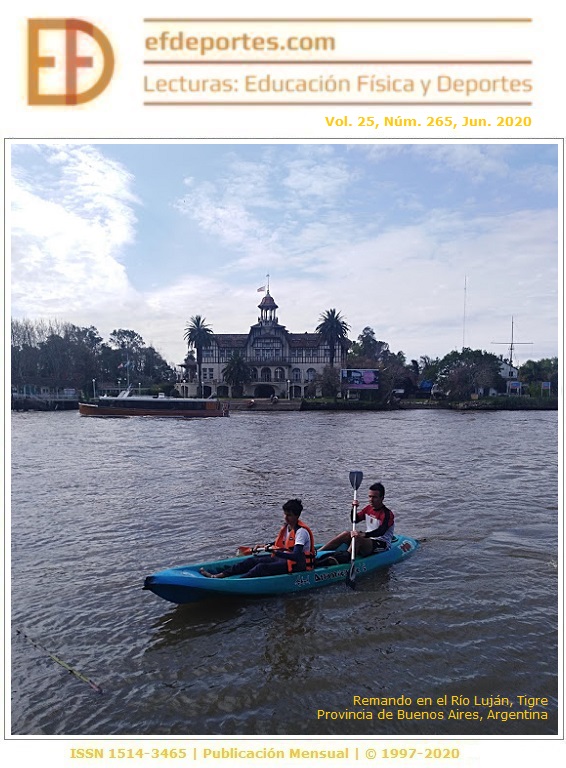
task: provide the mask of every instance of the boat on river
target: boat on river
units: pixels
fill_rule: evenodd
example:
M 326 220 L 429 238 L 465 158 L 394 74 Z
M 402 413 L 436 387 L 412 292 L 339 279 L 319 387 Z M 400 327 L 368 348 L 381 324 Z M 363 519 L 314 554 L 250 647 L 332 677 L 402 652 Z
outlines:
M 84 416 L 108 417 L 147 416 L 186 418 L 217 417 L 229 417 L 229 405 L 218 400 L 198 398 L 187 398 L 167 397 L 162 393 L 153 396 L 149 395 L 134 395 L 129 388 L 116 396 L 102 396 L 91 402 L 79 402 L 79 413 Z
M 196 602 L 208 598 L 217 598 L 269 596 L 300 592 L 344 581 L 349 577 L 351 564 L 347 563 L 317 567 L 313 570 L 280 575 L 251 578 L 243 578 L 239 575 L 218 579 L 206 577 L 200 573 L 201 567 L 210 572 L 220 572 L 224 568 L 238 562 L 240 557 L 174 567 L 160 571 L 146 577 L 143 589 L 149 590 L 161 598 L 177 604 Z M 356 578 L 378 571 L 403 560 L 411 555 L 418 547 L 417 540 L 403 535 L 396 535 L 393 539 L 390 549 L 362 558 L 356 558 L 355 564 Z M 316 558 L 321 558 L 324 554 L 333 555 L 332 551 L 325 553 L 318 546 Z

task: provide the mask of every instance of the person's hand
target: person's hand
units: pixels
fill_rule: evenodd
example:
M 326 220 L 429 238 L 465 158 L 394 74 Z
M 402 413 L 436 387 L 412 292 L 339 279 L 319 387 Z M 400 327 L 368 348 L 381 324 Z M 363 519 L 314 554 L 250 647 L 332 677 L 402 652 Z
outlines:
M 351 536 L 351 538 L 359 538 L 363 537 L 363 534 L 360 532 L 356 530 L 354 530 L 350 532 Z
M 356 508 L 359 506 L 359 501 L 357 499 L 352 501 L 352 506 Z

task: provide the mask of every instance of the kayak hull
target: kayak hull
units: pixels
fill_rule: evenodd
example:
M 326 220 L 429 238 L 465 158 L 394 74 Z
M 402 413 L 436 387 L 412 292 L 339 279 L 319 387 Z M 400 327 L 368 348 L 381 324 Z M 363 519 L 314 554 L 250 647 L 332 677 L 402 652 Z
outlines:
M 218 598 L 234 596 L 246 597 L 269 596 L 300 592 L 325 586 L 347 580 L 351 567 L 349 563 L 317 568 L 313 570 L 288 574 L 250 578 L 236 576 L 220 579 L 207 578 L 199 572 L 201 568 L 214 572 L 220 572 L 225 567 L 240 561 L 241 557 L 180 566 L 159 571 L 145 578 L 144 588 L 168 601 L 178 604 L 190 603 L 209 598 Z M 418 547 L 417 541 L 409 536 L 396 535 L 390 549 L 364 558 L 356 558 L 356 578 L 385 568 L 409 557 Z

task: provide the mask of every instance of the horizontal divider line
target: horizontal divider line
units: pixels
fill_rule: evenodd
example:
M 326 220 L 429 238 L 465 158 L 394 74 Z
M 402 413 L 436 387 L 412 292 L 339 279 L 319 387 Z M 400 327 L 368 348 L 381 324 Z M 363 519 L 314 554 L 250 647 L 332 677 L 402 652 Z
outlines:
M 190 60 L 144 60 L 143 65 L 255 65 L 261 66 L 278 65 L 409 65 L 517 65 L 533 65 L 533 60 L 294 60 L 287 61 L 279 60 L 217 60 L 209 61 L 188 59 Z
M 219 101 L 166 102 L 158 102 L 148 101 L 143 103 L 144 106 L 259 106 L 263 107 L 276 106 L 323 106 L 327 107 L 346 106 L 372 106 L 376 108 L 387 106 L 470 106 L 533 106 L 533 101 L 481 102 L 477 101 L 469 102 L 450 101 L 428 102 L 403 101 L 393 102 L 370 102 L 354 101 L 346 102 L 342 101 L 330 102 L 302 102 L 298 101 L 282 102 L 267 102 L 255 101 L 247 102 L 227 101 L 223 102 Z
M 293 18 L 217 18 L 145 18 L 143 23 L 243 23 L 286 23 L 406 23 L 532 23 L 532 17 L 504 17 L 490 18 L 484 17 L 452 18 L 448 17 L 430 18 L 419 17 L 411 18 Z

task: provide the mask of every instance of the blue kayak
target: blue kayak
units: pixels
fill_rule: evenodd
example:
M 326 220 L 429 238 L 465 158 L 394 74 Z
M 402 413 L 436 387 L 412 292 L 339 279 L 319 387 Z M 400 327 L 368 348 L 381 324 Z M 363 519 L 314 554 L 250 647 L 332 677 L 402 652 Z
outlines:
M 180 566 L 163 570 L 146 577 L 143 588 L 151 591 L 158 596 L 173 603 L 182 604 L 194 602 L 207 598 L 229 597 L 234 595 L 247 597 L 281 595 L 325 586 L 346 580 L 350 571 L 350 563 L 318 567 L 313 570 L 282 575 L 244 578 L 238 575 L 220 579 L 206 577 L 199 572 L 201 568 L 211 572 L 219 572 L 225 567 L 238 562 L 241 557 Z M 390 549 L 362 558 L 356 558 L 355 566 L 357 578 L 399 562 L 412 554 L 419 545 L 415 539 L 398 534 L 394 538 Z M 318 558 L 322 555 L 322 550 L 318 549 Z

